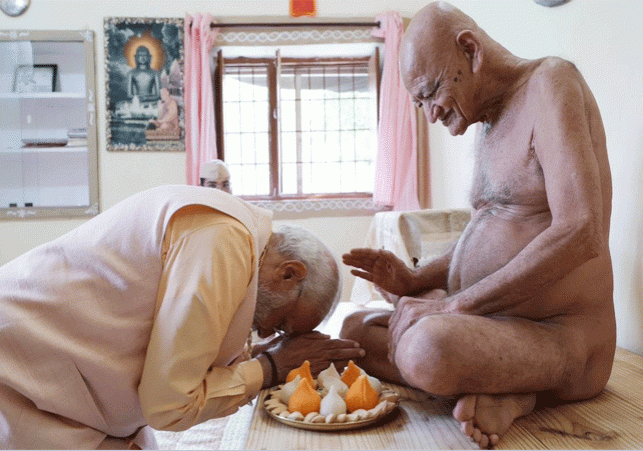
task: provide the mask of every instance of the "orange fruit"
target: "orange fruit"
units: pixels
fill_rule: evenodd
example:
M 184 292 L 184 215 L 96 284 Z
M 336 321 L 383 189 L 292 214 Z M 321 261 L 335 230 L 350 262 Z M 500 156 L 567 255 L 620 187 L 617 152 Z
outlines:
M 346 395 L 346 402 L 347 410 L 351 413 L 359 409 L 363 409 L 368 410 L 373 408 L 379 404 L 379 396 L 377 392 L 370 384 L 367 375 L 360 375 L 354 383 L 350 387 Z
M 288 402 L 288 411 L 293 412 L 298 411 L 305 416 L 309 413 L 314 412 L 319 412 L 321 403 L 321 397 L 306 378 L 302 378 L 302 380 Z
M 348 364 L 341 377 L 342 382 L 343 382 L 350 388 L 351 386 L 361 374 L 361 370 L 356 366 L 352 360 L 349 360 Z
M 315 383 L 310 370 L 310 363 L 307 359 L 301 366 L 290 371 L 286 378 L 286 382 L 290 382 L 298 375 L 300 375 L 302 379 L 308 379 L 312 387 L 314 387 Z

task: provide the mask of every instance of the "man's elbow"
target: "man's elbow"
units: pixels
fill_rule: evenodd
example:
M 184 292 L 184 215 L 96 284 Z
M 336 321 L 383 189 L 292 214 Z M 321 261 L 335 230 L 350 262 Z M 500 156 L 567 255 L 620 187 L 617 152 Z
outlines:
M 594 215 L 589 214 L 576 217 L 575 219 L 567 218 L 558 225 L 558 229 L 565 248 L 571 250 L 567 255 L 572 258 L 568 261 L 576 261 L 581 264 L 599 256 L 603 251 L 607 241 L 603 235 L 603 231 L 599 220 Z
M 194 419 L 180 410 L 169 410 L 165 411 L 144 412 L 144 418 L 149 426 L 156 430 L 178 432 L 186 430 L 194 425 Z
M 168 398 L 162 399 L 158 390 L 142 390 L 139 386 L 139 398 L 141 405 L 142 414 L 148 425 L 157 430 L 172 431 L 177 432 L 185 430 L 193 426 L 197 420 L 198 410 L 194 408 L 199 402 L 198 398 L 188 396 L 181 399 L 172 399 Z
M 583 261 L 587 261 L 597 257 L 602 253 L 607 241 L 606 242 L 600 222 L 594 215 L 589 214 L 584 216 L 576 223 L 575 230 L 575 241 L 577 244 L 577 248 Z

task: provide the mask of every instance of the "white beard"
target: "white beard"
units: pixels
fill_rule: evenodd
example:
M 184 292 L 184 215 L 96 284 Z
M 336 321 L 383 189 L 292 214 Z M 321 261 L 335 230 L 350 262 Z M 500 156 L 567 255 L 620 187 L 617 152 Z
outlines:
M 265 323 L 265 322 L 272 312 L 274 310 L 281 307 L 286 304 L 291 296 L 289 296 L 290 293 L 277 294 L 265 287 L 259 284 L 257 292 L 257 296 L 253 321 L 253 329 L 257 330 L 257 325 Z

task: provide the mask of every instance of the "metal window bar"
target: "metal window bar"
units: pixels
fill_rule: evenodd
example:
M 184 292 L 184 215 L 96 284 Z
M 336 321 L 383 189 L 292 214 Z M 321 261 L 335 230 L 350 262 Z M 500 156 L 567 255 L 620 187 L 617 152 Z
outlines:
M 238 122 L 235 127 L 237 131 L 224 130 L 224 135 L 229 137 L 237 134 L 240 145 L 239 149 L 229 149 L 230 151 L 239 150 L 242 154 L 238 156 L 242 162 L 241 165 L 253 168 L 253 174 L 259 174 L 261 166 L 266 164 L 258 161 L 256 154 L 248 150 L 252 149 L 263 148 L 258 144 L 262 141 L 268 142 L 270 134 L 269 131 L 257 131 L 252 126 L 248 127 L 249 124 L 255 124 L 259 121 L 265 120 L 267 115 L 265 104 L 265 100 L 259 100 L 254 97 L 249 99 L 242 94 L 240 85 L 237 95 L 230 99 L 223 99 L 224 108 L 234 108 L 237 110 Z M 266 80 L 269 76 L 265 65 L 258 66 L 230 66 L 225 69 L 227 75 L 230 75 L 238 79 L 248 78 L 252 85 L 261 84 L 259 80 Z M 247 109 L 242 109 L 244 104 L 252 106 Z M 249 146 L 243 146 L 251 140 L 253 145 Z
M 312 178 L 313 164 L 324 164 L 333 165 L 338 168 L 350 165 L 354 174 L 360 161 L 357 156 L 355 135 L 360 131 L 365 131 L 369 128 L 356 127 L 355 123 L 356 117 L 355 106 L 356 100 L 355 93 L 349 98 L 341 94 L 344 83 L 350 86 L 349 91 L 354 93 L 356 88 L 356 76 L 368 75 L 368 62 L 358 64 L 327 66 L 322 66 L 305 64 L 295 65 L 286 72 L 293 74 L 295 82 L 296 125 L 295 130 L 297 149 L 298 194 L 303 194 L 303 167 L 306 166 L 306 175 Z M 309 122 L 306 133 L 301 122 L 302 98 L 301 93 L 303 77 L 306 89 L 315 89 L 312 83 L 315 75 L 321 77 L 321 89 L 325 91 L 332 90 L 338 92 L 337 96 L 325 96 L 321 103 L 322 109 L 320 113 L 324 122 L 322 127 L 315 127 Z M 334 132 L 336 141 L 324 141 L 327 148 L 333 147 L 340 150 L 335 158 L 328 161 L 319 152 L 304 160 L 302 150 L 303 142 L 306 138 L 308 148 L 313 148 L 313 132 L 321 132 L 325 135 L 323 139 L 328 139 L 327 132 Z M 345 187 L 350 181 L 340 170 L 337 188 L 338 192 L 347 192 L 351 190 Z M 336 124 L 332 125 L 326 122 L 329 111 L 338 106 Z M 343 139 L 347 135 L 352 135 L 352 148 L 342 149 Z M 342 108 L 347 108 L 351 115 L 352 123 L 342 120 Z M 363 74 L 357 73 L 360 67 L 364 70 Z M 348 107 L 346 103 L 352 103 L 352 108 Z
M 342 88 L 340 79 L 347 75 L 349 76 L 349 83 L 351 87 L 351 91 L 354 93 L 356 89 L 356 72 L 358 68 L 363 66 L 367 75 L 369 70 L 368 65 L 368 60 L 360 61 L 353 59 L 350 61 L 326 61 L 325 64 L 313 60 L 309 61 L 283 59 L 284 73 L 291 73 L 295 79 L 297 88 L 297 95 L 295 103 L 296 107 L 296 112 L 299 117 L 294 132 L 296 137 L 297 147 L 295 166 L 297 170 L 297 193 L 292 193 L 298 196 L 302 196 L 316 195 L 313 193 L 304 193 L 303 179 L 304 175 L 303 147 L 303 140 L 307 137 L 308 148 L 312 149 L 313 139 L 314 141 L 313 133 L 309 132 L 304 133 L 301 121 L 301 103 L 302 99 L 301 95 L 302 83 L 310 89 L 314 89 L 318 84 L 313 85 L 313 77 L 318 74 L 321 76 L 321 89 L 329 88 L 328 79 L 332 72 L 337 78 L 337 85 L 338 97 L 341 96 L 340 92 Z M 354 174 L 357 168 L 358 159 L 357 150 L 357 132 L 369 129 L 350 127 L 345 127 L 346 124 L 342 124 L 340 119 L 338 130 L 332 130 L 337 132 L 339 142 L 334 144 L 338 146 L 342 146 L 342 133 L 353 133 L 353 140 L 352 149 L 348 149 L 345 155 L 349 158 L 342 158 L 341 151 L 339 157 L 336 162 L 337 167 L 347 164 L 352 165 Z M 226 65 L 225 70 L 225 74 L 240 74 L 244 65 L 246 70 L 252 66 L 247 59 L 242 66 Z M 324 155 L 321 153 L 313 154 L 309 159 L 306 170 L 309 177 L 313 177 L 310 173 L 313 164 L 323 164 L 324 160 L 315 158 L 315 156 Z M 283 193 L 281 183 L 278 184 L 279 188 L 277 193 L 273 188 L 273 183 L 271 183 L 270 196 L 282 197 Z M 270 166 L 272 167 L 271 174 L 281 174 L 281 168 L 278 169 L 272 165 L 281 158 L 277 154 L 277 161 L 273 155 Z M 326 96 L 321 103 L 324 113 L 324 121 L 326 121 L 326 110 L 330 107 L 328 103 L 330 99 Z M 345 183 L 340 179 L 339 188 L 332 191 L 337 194 L 348 193 L 345 188 Z M 309 116 L 309 130 L 313 130 L 312 123 L 319 115 Z M 262 61 L 259 66 L 265 75 L 266 65 L 267 61 Z M 316 130 L 322 134 L 327 133 L 328 123 L 320 130 Z M 354 94 L 353 95 L 351 99 L 344 99 L 344 101 L 350 100 L 355 106 L 356 99 Z M 266 80 L 270 86 L 275 82 L 279 83 L 280 77 L 275 77 L 278 79 L 272 82 Z M 353 120 L 357 113 L 353 106 Z M 248 163 L 256 166 L 256 161 Z M 246 159 L 241 164 L 248 164 Z M 244 118 L 240 117 L 242 123 Z M 229 101 L 223 100 L 227 104 Z M 257 194 L 259 197 L 264 195 Z

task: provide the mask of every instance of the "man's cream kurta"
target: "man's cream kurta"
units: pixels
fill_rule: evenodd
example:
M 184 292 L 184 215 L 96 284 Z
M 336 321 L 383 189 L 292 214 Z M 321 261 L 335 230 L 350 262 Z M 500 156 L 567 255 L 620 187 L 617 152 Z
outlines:
M 184 186 L 158 187 L 130 197 L 55 241 L 40 246 L 0 268 L 0 448 L 96 448 L 107 436 L 128 437 L 147 424 L 161 428 L 180 430 L 208 419 L 230 413 L 256 395 L 263 381 L 259 363 L 255 360 L 228 366 L 241 350 L 251 326 L 257 289 L 258 256 L 268 241 L 272 214 L 215 189 Z M 172 217 L 181 219 L 172 237 L 165 236 Z M 208 216 L 207 209 L 191 206 L 200 205 L 217 211 Z M 185 207 L 193 208 L 194 224 Z M 217 292 L 221 299 L 209 299 Z

